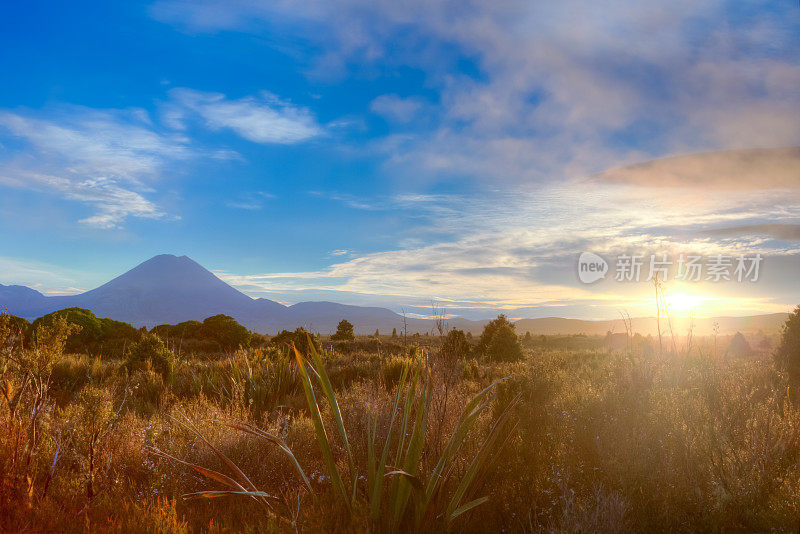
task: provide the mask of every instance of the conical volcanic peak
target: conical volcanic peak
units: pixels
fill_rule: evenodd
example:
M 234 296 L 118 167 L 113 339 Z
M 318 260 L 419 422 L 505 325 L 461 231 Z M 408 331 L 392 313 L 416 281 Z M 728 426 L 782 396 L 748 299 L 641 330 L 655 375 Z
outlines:
M 220 313 L 249 316 L 253 306 L 253 299 L 242 293 L 221 280 L 212 273 L 188 257 L 163 254 L 150 259 L 99 287 L 76 297 L 80 304 L 103 317 L 120 317 L 129 322 L 148 325 L 155 323 L 174 322 L 205 317 Z
M 215 275 L 187 256 L 177 256 L 169 254 L 164 254 L 155 256 L 105 284 L 88 293 L 100 291 L 134 289 L 141 290 L 164 288 L 171 292 L 176 290 L 193 291 L 204 293 L 211 291 L 223 291 L 228 294 L 229 298 L 249 298 L 219 279 Z

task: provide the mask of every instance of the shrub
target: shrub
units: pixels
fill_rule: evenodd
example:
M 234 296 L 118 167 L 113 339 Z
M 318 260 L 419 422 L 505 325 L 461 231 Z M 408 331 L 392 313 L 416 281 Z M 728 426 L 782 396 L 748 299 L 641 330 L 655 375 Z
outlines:
M 60 405 L 72 400 L 75 394 L 79 392 L 90 382 L 100 382 L 111 374 L 112 366 L 108 364 L 104 365 L 100 358 L 95 358 L 83 355 L 65 355 L 58 360 L 54 366 L 50 378 L 50 393 Z
M 32 350 L 23 351 L 21 363 L 24 370 L 32 372 L 36 377 L 49 377 L 51 371 L 56 362 L 62 357 L 68 340 L 71 335 L 80 331 L 81 327 L 73 323 L 69 323 L 64 316 L 58 316 L 48 323 L 33 324 L 34 333 L 32 337 Z
M 20 347 L 21 343 L 24 339 L 25 332 L 29 331 L 31 323 L 23 318 L 12 315 L 0 310 L 0 356 L 11 352 L 15 349 Z
M 412 358 L 408 358 L 399 356 L 392 356 L 383 362 L 381 366 L 381 373 L 385 387 L 390 392 L 398 383 L 405 368 L 410 364 Z
M 297 353 L 297 359 L 304 384 L 304 388 L 319 447 L 333 491 L 342 505 L 351 511 L 355 499 L 359 467 L 366 472 L 366 497 L 369 507 L 370 530 L 385 532 L 418 531 L 439 529 L 447 531 L 457 517 L 488 500 L 488 496 L 475 498 L 481 476 L 496 462 L 495 451 L 503 441 L 499 439 L 516 403 L 516 399 L 502 412 L 486 435 L 481 448 L 468 463 L 466 471 L 451 478 L 455 466 L 461 459 L 457 454 L 484 409 L 492 403 L 496 381 L 468 401 L 431 473 L 422 473 L 420 464 L 427 440 L 426 423 L 431 406 L 433 383 L 422 357 L 404 363 L 395 393 L 388 434 L 384 437 L 378 433 L 380 415 L 371 409 L 367 423 L 367 465 L 358 466 L 350 445 L 355 435 L 347 432 L 339 409 L 339 405 L 320 357 L 312 350 L 310 365 L 314 370 L 313 376 L 318 377 L 318 397 L 303 358 Z M 320 412 L 320 403 L 326 404 L 333 416 L 334 425 L 344 446 L 349 466 L 348 471 L 340 470 Z M 390 457 L 393 427 L 399 430 L 400 445 L 394 458 Z M 385 487 L 387 477 L 396 477 Z M 408 418 L 415 411 L 416 417 Z M 467 495 L 472 500 L 465 502 Z
M 84 474 L 85 480 L 87 501 L 91 502 L 96 492 L 95 479 L 98 466 L 97 459 L 98 445 L 110 429 L 116 417 L 112 397 L 109 390 L 92 386 L 88 386 L 82 390 L 74 404 L 70 405 L 65 414 L 71 445 L 71 452 L 74 456 L 75 463 Z
M 286 330 L 282 331 L 271 339 L 269 343 L 285 349 L 293 345 L 303 354 L 310 353 L 309 338 L 316 351 L 322 350 L 318 336 L 309 332 L 304 327 L 299 327 L 293 332 Z
M 125 379 L 125 385 L 130 395 L 126 403 L 126 408 L 131 409 L 139 414 L 152 415 L 156 413 L 166 398 L 169 389 L 162 374 L 155 371 L 149 360 L 136 367 Z
M 466 358 L 472 353 L 472 347 L 464 331 L 456 329 L 452 329 L 445 338 L 440 351 L 440 355 L 447 360 L 451 361 Z
M 777 349 L 775 355 L 776 362 L 779 367 L 787 372 L 793 380 L 800 380 L 800 305 L 798 305 L 789 317 L 784 325 L 780 344 Z
M 203 322 L 195 321 L 186 321 L 175 325 L 163 324 L 152 328 L 151 333 L 155 334 L 165 340 L 171 340 L 173 347 L 178 346 L 182 352 L 214 353 L 223 352 L 232 352 L 238 349 L 250 347 L 252 333 L 230 316 L 220 314 L 206 318 Z
M 522 347 L 518 337 L 511 326 L 503 325 L 493 335 L 487 351 L 487 356 L 494 361 L 515 361 L 520 360 L 523 356 Z
M 514 325 L 507 319 L 505 315 L 499 315 L 497 318 L 486 325 L 480 339 L 479 346 L 479 350 L 490 359 L 496 361 L 515 361 L 521 359 L 523 355 L 522 348 L 519 339 L 514 330 Z
M 63 318 L 68 323 L 79 327 L 67 337 L 64 350 L 70 353 L 79 353 L 96 354 L 104 352 L 120 356 L 124 353 L 125 347 L 139 339 L 140 335 L 138 330 L 126 323 L 106 318 L 98 318 L 90 310 L 76 307 L 72 307 L 50 313 L 35 320 L 30 327 L 30 332 L 34 334 L 40 326 L 50 326 L 59 317 Z
M 741 332 L 737 332 L 733 338 L 726 352 L 726 356 L 737 357 L 746 357 L 752 355 L 752 349 L 744 336 Z
M 229 316 L 220 314 L 205 319 L 202 324 L 201 335 L 201 339 L 212 339 L 220 344 L 224 351 L 234 351 L 240 348 L 245 348 L 249 346 L 250 342 L 250 333 L 248 329 L 240 324 L 233 318 Z
M 123 366 L 128 372 L 144 368 L 149 364 L 155 370 L 162 375 L 163 379 L 168 379 L 172 377 L 175 366 L 175 355 L 165 346 L 163 341 L 158 336 L 151 334 L 145 334 L 142 339 L 134 344 L 131 348 Z
M 508 321 L 507 317 L 501 314 L 494 320 L 490 322 L 485 326 L 478 343 L 478 349 L 480 353 L 487 354 L 488 349 L 494 336 L 502 327 L 506 326 L 514 330 L 514 325 Z
M 191 320 L 172 325 L 168 324 L 163 324 L 154 327 L 149 331 L 163 338 L 186 339 L 197 339 L 201 337 L 199 331 L 202 326 L 201 321 Z
M 343 319 L 343 320 L 339 322 L 336 333 L 331 336 L 331 340 L 355 340 L 354 329 L 353 324 L 348 321 Z

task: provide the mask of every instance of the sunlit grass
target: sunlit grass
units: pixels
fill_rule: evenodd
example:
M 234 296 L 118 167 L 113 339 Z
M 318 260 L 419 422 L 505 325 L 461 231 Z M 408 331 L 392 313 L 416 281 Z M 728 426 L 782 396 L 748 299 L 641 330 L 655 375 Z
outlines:
M 781 337 L 749 335 L 750 355 L 726 354 L 731 336 L 693 340 L 693 350 L 661 355 L 652 351 L 655 340 L 639 336 L 622 351 L 607 349 L 604 336 L 524 336 L 525 355 L 519 361 L 491 361 L 472 350 L 453 359 L 438 337 L 418 338 L 418 347 L 383 343 L 379 355 L 374 339 L 310 350 L 250 349 L 212 359 L 180 358 L 172 373 L 163 374 L 143 363 L 141 369 L 129 370 L 124 361 L 63 354 L 63 337 L 54 331 L 22 350 L 0 342 L 0 531 L 186 532 L 191 531 L 365 532 L 496 531 L 790 531 L 800 516 L 800 413 L 798 406 L 798 373 L 792 359 L 800 337 L 789 335 L 777 366 L 772 356 Z

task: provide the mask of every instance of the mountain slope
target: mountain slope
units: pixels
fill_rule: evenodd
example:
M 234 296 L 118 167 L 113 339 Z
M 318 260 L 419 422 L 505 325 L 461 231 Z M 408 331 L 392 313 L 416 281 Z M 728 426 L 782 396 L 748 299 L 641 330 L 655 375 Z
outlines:
M 165 323 L 175 323 L 192 319 L 200 319 L 221 313 L 236 317 L 249 318 L 256 314 L 256 306 L 265 313 L 281 313 L 286 307 L 271 301 L 263 301 L 256 305 L 253 299 L 235 289 L 186 256 L 158 255 L 122 275 L 95 289 L 73 297 L 75 305 L 92 310 L 97 316 L 108 317 L 138 325 L 151 325 Z
M 533 319 L 522 319 L 516 322 L 516 329 L 518 333 L 530 332 L 535 335 L 546 334 L 571 334 L 604 335 L 608 332 L 625 333 L 625 326 L 622 319 L 594 321 L 548 317 Z M 694 335 L 713 335 L 715 323 L 719 334 L 726 335 L 733 334 L 737 332 L 754 333 L 760 330 L 766 333 L 779 332 L 788 317 L 788 313 L 774 313 L 761 315 L 741 317 L 719 317 L 695 319 L 692 328 Z M 644 335 L 657 335 L 658 327 L 656 317 L 631 318 L 632 331 Z M 677 336 L 684 336 L 690 328 L 689 319 L 685 317 L 672 317 L 672 328 Z M 669 336 L 669 326 L 665 318 L 662 318 L 661 325 L 662 335 Z
M 334 332 L 339 321 L 345 319 L 353 323 L 359 334 L 372 334 L 377 328 L 382 333 L 401 332 L 404 324 L 403 316 L 385 308 L 356 306 L 327 302 L 302 302 L 288 307 L 267 299 L 253 299 L 232 287 L 188 257 L 164 254 L 154 257 L 95 289 L 77 295 L 49 297 L 24 286 L 0 286 L 0 309 L 31 320 L 53 311 L 74 306 L 89 309 L 98 316 L 126 322 L 138 327 L 202 319 L 217 314 L 229 315 L 251 330 L 263 333 L 271 333 L 300 326 L 325 334 Z M 548 334 L 600 334 L 625 331 L 622 321 L 588 321 L 550 317 L 535 319 L 522 319 L 516 322 L 517 333 Z M 708 335 L 716 322 L 721 334 L 762 330 L 766 332 L 777 331 L 788 316 L 784 313 L 744 317 L 725 317 L 696 320 L 695 334 Z M 479 334 L 487 321 L 472 321 L 460 318 L 450 318 L 449 326 Z M 633 330 L 647 335 L 656 333 L 655 318 L 633 318 Z M 408 318 L 405 322 L 409 332 L 429 332 L 434 328 L 431 320 Z M 676 333 L 684 334 L 689 325 L 676 317 L 672 325 Z
M 301 324 L 312 330 L 325 334 L 334 332 L 336 325 L 329 323 L 329 317 L 336 317 L 347 320 L 357 326 L 360 333 L 372 333 L 377 329 L 387 333 L 388 324 L 400 331 L 402 327 L 402 317 L 388 309 L 376 307 L 366 307 L 347 305 L 330 302 L 303 302 L 288 307 L 288 317 L 297 324 Z M 411 320 L 417 329 L 430 330 L 430 323 L 417 320 Z
M 289 307 L 264 298 L 254 299 L 240 292 L 188 257 L 165 254 L 153 257 L 127 272 L 92 290 L 76 295 L 50 297 L 23 286 L 0 286 L 0 309 L 6 309 L 12 314 L 33 319 L 56 310 L 74 306 L 89 309 L 99 317 L 106 317 L 140 326 L 150 327 L 166 323 L 173 324 L 188 320 L 200 320 L 216 314 L 230 315 L 249 328 L 259 332 L 271 332 L 303 326 L 322 333 L 334 332 L 340 319 L 347 319 L 357 326 L 357 332 L 370 333 L 376 329 L 387 330 L 402 328 L 402 317 L 388 309 L 351 306 L 327 302 L 305 302 Z M 409 329 L 424 331 L 429 328 L 427 321 L 409 320 Z
M 22 286 L 15 285 L 7 286 L 0 284 L 0 311 L 8 308 L 8 312 L 16 315 L 28 318 L 34 318 L 54 310 L 42 311 L 47 309 L 49 302 L 49 298 L 35 290 Z

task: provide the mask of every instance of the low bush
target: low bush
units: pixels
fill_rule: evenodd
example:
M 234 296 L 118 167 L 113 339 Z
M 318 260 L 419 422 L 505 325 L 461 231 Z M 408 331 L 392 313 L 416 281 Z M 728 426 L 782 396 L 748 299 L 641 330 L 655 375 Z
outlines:
M 517 361 L 523 358 L 523 352 L 521 344 L 518 337 L 512 328 L 504 324 L 494 333 L 485 353 L 490 360 L 497 361 Z
M 318 336 L 309 332 L 304 327 L 299 327 L 294 331 L 284 330 L 270 339 L 270 344 L 278 347 L 285 351 L 290 351 L 292 345 L 303 354 L 308 354 L 312 345 L 316 351 L 321 350 L 320 340 Z
M 447 361 L 455 361 L 470 357 L 472 354 L 472 346 L 463 330 L 453 329 L 445 337 L 440 349 L 439 354 Z
M 404 369 L 408 366 L 411 361 L 410 358 L 399 356 L 393 356 L 386 359 L 381 365 L 381 374 L 384 385 L 388 391 L 392 391 L 398 383 L 403 373 Z
M 161 338 L 153 334 L 146 334 L 137 342 L 132 345 L 128 353 L 123 367 L 126 371 L 131 372 L 143 369 L 147 367 L 152 367 L 156 372 L 160 373 L 164 380 L 169 380 L 175 371 L 176 359 L 174 355 L 165 345 Z

